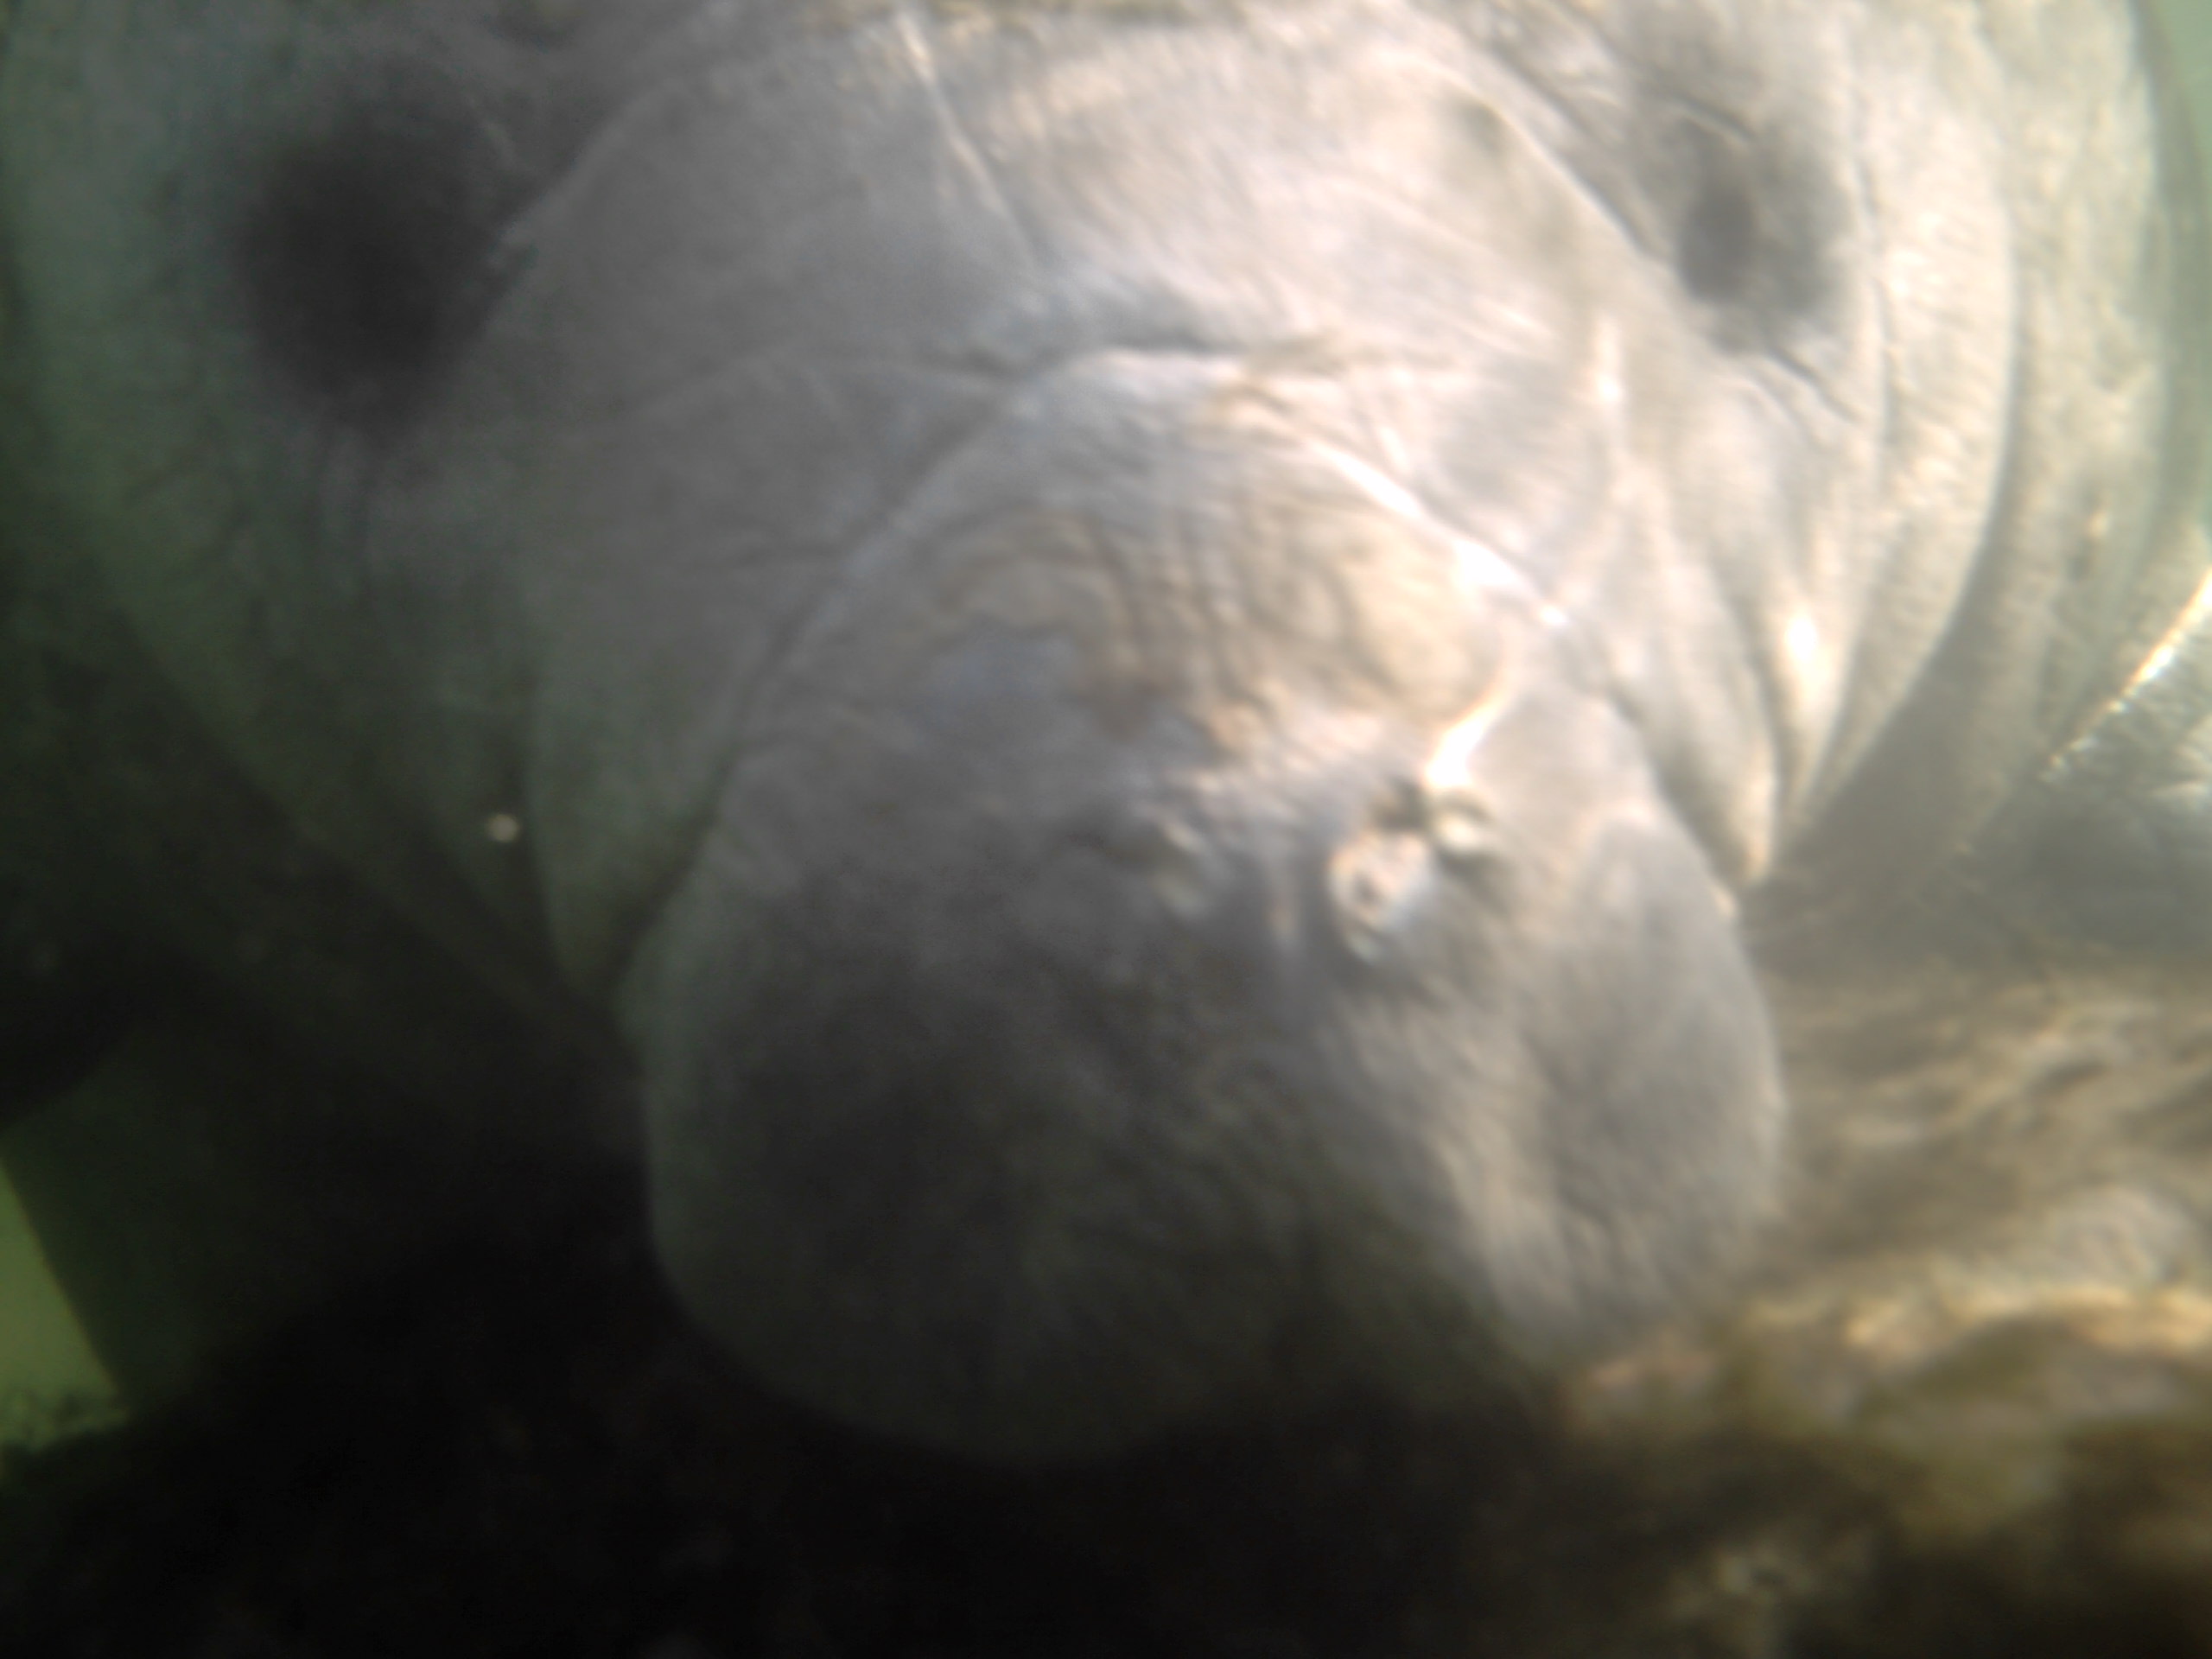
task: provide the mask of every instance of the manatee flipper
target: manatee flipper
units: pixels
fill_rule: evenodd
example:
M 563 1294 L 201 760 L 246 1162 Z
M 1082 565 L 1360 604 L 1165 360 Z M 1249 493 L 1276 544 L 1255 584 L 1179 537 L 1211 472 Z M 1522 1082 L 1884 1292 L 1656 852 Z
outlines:
M 2212 957 L 2212 573 L 2134 675 L 1985 837 L 1973 866 L 1974 885 L 2005 916 L 2036 931 L 2133 952 Z M 2186 555 L 2202 569 L 2212 565 L 2212 551 L 2202 526 L 2192 529 Z

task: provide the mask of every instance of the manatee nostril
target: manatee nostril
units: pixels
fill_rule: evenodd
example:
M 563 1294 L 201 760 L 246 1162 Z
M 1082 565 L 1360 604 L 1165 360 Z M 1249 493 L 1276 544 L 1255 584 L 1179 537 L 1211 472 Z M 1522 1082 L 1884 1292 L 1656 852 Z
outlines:
M 1325 880 L 1336 931 L 1345 946 L 1363 961 L 1378 961 L 1433 898 L 1441 875 L 1467 879 L 1490 867 L 1501 853 L 1493 817 L 1478 792 L 1465 784 L 1434 785 L 1402 779 L 1385 787 L 1364 824 L 1331 853 Z
M 1434 878 L 1433 859 L 1423 836 L 1414 830 L 1373 824 L 1353 836 L 1330 856 L 1326 883 L 1338 938 L 1357 957 L 1371 962 L 1380 959 L 1427 896 Z
M 1440 859 L 1459 872 L 1471 873 L 1496 860 L 1502 854 L 1496 821 L 1484 800 L 1470 786 L 1457 784 L 1427 788 L 1423 792 L 1426 832 Z

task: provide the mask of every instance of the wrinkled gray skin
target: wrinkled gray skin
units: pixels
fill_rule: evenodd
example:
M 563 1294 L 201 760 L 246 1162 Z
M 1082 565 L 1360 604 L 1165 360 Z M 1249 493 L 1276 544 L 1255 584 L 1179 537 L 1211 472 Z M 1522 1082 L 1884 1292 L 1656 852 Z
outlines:
M 16 1 L 0 70 L 4 412 L 6 1036 L 25 1097 L 168 987 L 192 980 L 467 1141 L 601 1135 L 634 1097 L 658 1248 L 696 1319 L 770 1385 L 859 1425 L 988 1458 L 1110 1451 L 1179 1423 L 1260 1419 L 1348 1387 L 1433 1406 L 1592 1353 L 1721 1282 L 1774 1202 L 1783 1092 L 1745 937 L 1815 937 L 1939 869 L 2126 688 L 2196 586 L 2198 230 L 2191 160 L 2124 4 L 2075 0 L 1284 0 L 874 4 L 874 0 Z M 24 1154 L 18 1170 L 99 1329 L 128 1350 L 130 1295 L 100 1281 L 98 1244 L 137 1224 L 83 1165 Z

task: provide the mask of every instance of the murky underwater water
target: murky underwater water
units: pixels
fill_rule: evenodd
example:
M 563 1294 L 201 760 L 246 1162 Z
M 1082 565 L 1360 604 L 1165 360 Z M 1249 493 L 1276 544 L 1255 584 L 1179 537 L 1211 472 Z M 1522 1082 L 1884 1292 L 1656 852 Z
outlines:
M 1920 961 L 1789 980 L 1777 997 L 1798 1101 L 1797 1176 L 1758 1281 L 1726 1307 L 1661 1332 L 1542 1400 L 1502 1403 L 1494 1417 L 1415 1421 L 1352 1409 L 1269 1440 L 1191 1440 L 1105 1470 L 1029 1480 L 982 1474 L 827 1432 L 749 1391 L 666 1301 L 621 1195 L 582 1205 L 550 1239 L 479 1241 L 310 1320 L 196 1417 L 35 1465 L 35 1492 L 95 1494 L 59 1534 L 0 1504 L 0 1635 L 98 1634 L 109 1651 L 366 1655 L 454 1647 L 683 1659 L 750 1655 L 1433 1656 L 2177 1655 L 2212 1649 L 2212 973 L 2037 950 L 1998 965 Z

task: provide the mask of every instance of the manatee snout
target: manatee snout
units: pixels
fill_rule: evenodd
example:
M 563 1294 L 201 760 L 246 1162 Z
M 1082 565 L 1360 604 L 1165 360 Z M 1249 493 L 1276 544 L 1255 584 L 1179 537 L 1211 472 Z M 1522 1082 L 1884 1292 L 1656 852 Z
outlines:
M 1321 453 L 1209 429 L 1205 365 L 1105 365 L 1048 388 L 943 475 L 857 568 L 900 574 L 841 588 L 760 696 L 712 828 L 630 971 L 624 1003 L 648 1077 L 651 1188 L 661 1254 L 692 1312 L 772 1384 L 849 1421 L 962 1452 L 1021 1460 L 1112 1452 L 1173 1425 L 1291 1410 L 1349 1387 L 1418 1406 L 1468 1401 L 1524 1363 L 1580 1356 L 1675 1302 L 1729 1257 L 1766 1195 L 1780 1100 L 1761 1003 L 1713 877 L 1652 781 L 1635 735 L 1522 595 L 1497 589 L 1466 548 L 1365 494 Z

